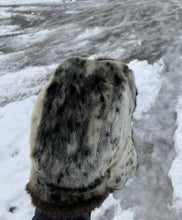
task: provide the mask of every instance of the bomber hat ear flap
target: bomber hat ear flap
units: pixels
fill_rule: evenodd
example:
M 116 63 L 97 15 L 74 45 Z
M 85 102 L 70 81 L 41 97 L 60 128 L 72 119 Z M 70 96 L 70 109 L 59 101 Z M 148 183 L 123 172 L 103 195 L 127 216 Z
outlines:
M 30 194 L 32 200 L 32 204 L 36 207 L 38 211 L 44 214 L 45 216 L 56 219 L 65 218 L 74 218 L 79 217 L 88 213 L 91 213 L 95 208 L 100 207 L 104 200 L 106 199 L 109 194 L 113 192 L 113 190 L 108 190 L 103 194 L 99 196 L 96 196 L 91 199 L 84 201 L 80 199 L 81 198 L 79 195 L 78 201 L 76 202 L 71 204 L 66 202 L 64 203 L 57 203 L 43 200 L 38 196 L 35 193 L 31 188 L 31 183 L 29 182 L 26 187 L 27 192 Z

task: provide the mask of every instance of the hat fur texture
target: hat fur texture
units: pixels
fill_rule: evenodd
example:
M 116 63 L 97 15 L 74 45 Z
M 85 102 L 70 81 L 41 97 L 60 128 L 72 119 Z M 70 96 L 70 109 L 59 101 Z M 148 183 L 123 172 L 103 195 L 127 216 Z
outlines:
M 33 204 L 42 212 L 48 216 L 55 218 L 79 216 L 84 213 L 88 213 L 100 205 L 110 192 L 122 188 L 128 178 L 134 175 L 137 165 L 137 156 L 134 145 L 131 125 L 132 115 L 136 105 L 136 89 L 133 72 L 121 61 L 106 59 L 90 60 L 78 57 L 71 57 L 62 62 L 40 93 L 38 97 L 33 111 L 30 140 L 31 148 L 31 159 L 32 165 L 30 179 L 26 187 L 27 191 L 31 196 Z

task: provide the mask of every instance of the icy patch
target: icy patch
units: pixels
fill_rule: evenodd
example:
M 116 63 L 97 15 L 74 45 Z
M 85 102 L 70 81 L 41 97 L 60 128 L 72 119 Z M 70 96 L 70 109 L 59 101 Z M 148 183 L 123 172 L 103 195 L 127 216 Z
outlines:
M 125 49 L 121 48 L 117 48 L 115 51 L 111 51 L 108 55 L 108 56 L 113 58 L 114 59 L 121 59 L 121 58 L 124 54 L 125 53 Z
M 124 210 L 123 211 L 120 205 L 120 200 L 118 200 L 114 199 L 113 195 L 111 193 L 106 200 L 105 200 L 100 208 L 96 208 L 92 213 L 91 216 L 91 220 L 102 220 L 100 219 L 109 220 L 134 220 L 134 214 L 130 209 Z
M 20 102 L 11 103 L 0 109 L 0 132 L 1 136 L 0 147 L 0 172 L 1 176 L 0 187 L 0 219 L 7 220 L 20 220 L 31 219 L 34 210 L 31 204 L 30 199 L 25 190 L 25 186 L 28 181 L 29 177 L 30 167 L 29 148 L 29 144 L 30 122 L 32 112 L 36 97 L 32 97 Z
M 0 25 L 0 35 L 1 37 L 4 36 L 13 34 L 22 33 L 22 31 L 18 31 L 16 30 L 20 27 L 17 25 Z
M 18 52 L 16 52 L 4 54 L 5 53 L 0 53 L 0 76 L 3 75 L 4 75 L 11 72 L 16 72 L 20 65 L 21 65 L 25 62 L 26 58 L 25 53 L 22 51 Z M 18 62 L 21 60 L 21 63 Z
M 64 12 L 66 13 L 64 14 L 78 14 L 79 12 L 80 11 L 73 10 L 69 10 Z
M 0 20 L 10 18 L 11 17 L 11 13 L 7 12 L 7 9 L 3 8 L 0 8 Z
M 43 86 L 47 81 L 48 80 L 48 76 L 56 69 L 57 65 L 58 64 L 53 64 L 49 66 L 33 67 L 28 67 L 22 70 L 15 73 L 11 73 L 4 75 L 0 77 L 0 105 L 5 104 L 16 99 L 21 99 L 38 93 Z
M 174 206 L 177 210 L 182 210 L 182 98 L 179 98 L 176 109 L 177 113 L 177 128 L 175 132 L 174 138 L 175 144 L 175 148 L 177 156 L 176 157 L 172 164 L 171 168 L 169 172 L 169 176 L 171 179 L 174 191 L 173 190 Z
M 95 27 L 93 28 L 86 28 L 86 30 L 77 37 L 77 40 L 81 40 L 89 38 L 92 38 L 98 35 L 103 32 L 104 32 L 105 28 L 101 27 Z
M 28 10 L 31 11 L 31 14 L 34 14 L 34 11 L 40 10 L 39 6 L 35 5 L 37 6 L 32 6 L 28 5 L 24 6 L 25 5 L 21 6 L 18 6 L 16 9 L 15 7 L 13 11 L 15 12 L 19 11 L 17 12 L 23 12 Z M 26 16 L 25 13 L 24 16 Z
M 125 49 L 121 48 L 118 48 L 112 51 L 105 51 L 100 53 L 96 55 L 91 55 L 88 59 L 92 60 L 100 58 L 100 57 L 107 58 L 118 59 L 119 61 L 124 54 L 125 53 Z
M 57 4 L 61 3 L 70 2 L 74 2 L 77 0 L 28 0 L 24 1 L 20 0 L 0 0 L 0 5 L 17 5 L 32 4 L 44 4 L 59 3 Z
M 137 105 L 136 110 L 134 114 L 134 118 L 137 120 L 141 119 L 144 115 L 146 113 L 150 110 L 151 106 L 153 105 L 158 94 L 161 88 L 162 82 L 160 75 L 160 74 L 164 69 L 164 65 L 161 59 L 158 63 L 150 64 L 149 65 L 147 61 L 143 61 L 133 60 L 135 61 L 131 61 L 128 65 L 133 70 L 135 77 L 136 84 L 138 92 L 137 101 Z
M 50 30 L 46 29 L 38 31 L 34 29 L 29 29 L 30 33 L 26 34 L 24 34 L 17 36 L 14 40 L 14 37 L 9 43 L 9 44 L 12 48 L 16 47 L 14 48 L 24 49 L 25 47 L 27 48 L 38 43 L 43 42 L 50 37 L 50 35 L 55 33 L 57 31 L 55 30 Z

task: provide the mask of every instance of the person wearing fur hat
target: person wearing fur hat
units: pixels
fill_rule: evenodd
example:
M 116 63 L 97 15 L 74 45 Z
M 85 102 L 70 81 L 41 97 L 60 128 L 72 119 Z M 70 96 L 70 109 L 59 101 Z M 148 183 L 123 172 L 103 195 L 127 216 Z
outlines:
M 91 211 L 100 206 L 107 196 L 115 190 L 122 188 L 127 180 L 134 175 L 137 165 L 137 156 L 134 145 L 131 123 L 132 117 L 136 104 L 136 87 L 133 73 L 128 66 L 117 60 L 105 59 L 90 60 L 78 57 L 71 57 L 62 62 L 50 78 L 48 82 L 41 91 L 38 97 L 33 111 L 30 140 L 31 150 L 31 160 L 32 164 L 30 178 L 26 188 L 31 197 L 33 205 L 36 207 L 35 215 L 32 220 L 60 220 L 64 219 L 85 220 L 89 220 Z

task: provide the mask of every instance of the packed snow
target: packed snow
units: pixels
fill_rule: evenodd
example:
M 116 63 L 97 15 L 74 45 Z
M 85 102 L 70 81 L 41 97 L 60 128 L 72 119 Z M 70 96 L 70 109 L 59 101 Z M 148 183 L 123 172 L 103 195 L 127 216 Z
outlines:
M 2 7 L 1 9 L 0 7 L 0 21 L 2 19 L 6 19 L 11 17 L 11 13 L 8 12 L 8 10 Z
M 0 131 L 1 135 L 0 152 L 0 172 L 1 176 L 0 189 L 0 219 L 2 220 L 15 219 L 13 220 L 24 219 L 31 219 L 33 212 L 33 208 L 31 204 L 29 196 L 25 193 L 25 185 L 29 177 L 30 162 L 29 157 L 29 142 L 30 120 L 33 108 L 33 105 L 35 101 L 35 97 L 33 96 L 23 101 L 11 103 L 0 109 Z
M 172 181 L 172 183 L 174 190 L 173 194 L 174 198 L 174 207 L 178 209 L 178 210 L 182 210 L 182 97 L 180 98 L 179 99 L 176 107 L 177 113 L 177 130 L 176 128 L 174 139 L 175 143 L 176 157 L 172 164 L 172 166 L 170 170 L 169 175 Z
M 95 27 L 93 28 L 86 28 L 86 30 L 77 37 L 77 40 L 81 40 L 89 38 L 91 38 L 100 34 L 103 32 L 104 32 L 104 28 L 102 27 Z
M 16 31 L 19 27 L 20 26 L 15 25 L 1 25 L 0 28 L 0 37 L 8 35 L 14 33 L 14 34 L 21 33 Z
M 34 4 L 51 4 L 56 3 L 58 4 L 68 2 L 73 2 L 76 0 L 40 0 L 42 1 L 38 0 L 28 0 L 24 1 L 20 0 L 0 0 L 0 5 L 19 5 Z
M 49 76 L 54 70 L 57 65 L 53 64 L 49 66 L 35 67 L 28 67 L 20 71 L 13 73 L 6 74 L 1 77 L 0 86 L 0 105 L 4 105 L 8 103 L 13 100 L 19 100 L 27 97 L 34 94 L 38 94 L 38 93 L 47 80 Z M 16 84 L 13 83 L 16 82 Z
M 97 220 L 104 219 L 104 217 L 105 217 L 103 213 L 107 212 L 105 215 L 109 216 L 110 219 L 117 220 L 132 220 L 134 219 L 134 215 L 133 211 L 129 209 L 123 211 L 120 205 L 120 200 L 116 200 L 111 193 L 106 200 L 104 202 L 100 208 L 96 208 L 92 213 L 91 218 L 93 220 Z

